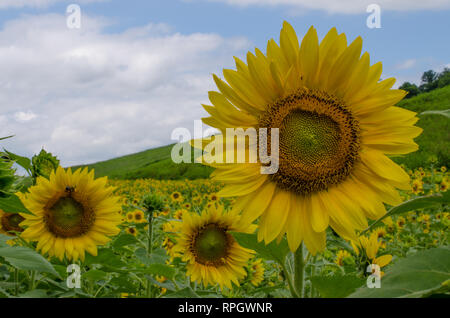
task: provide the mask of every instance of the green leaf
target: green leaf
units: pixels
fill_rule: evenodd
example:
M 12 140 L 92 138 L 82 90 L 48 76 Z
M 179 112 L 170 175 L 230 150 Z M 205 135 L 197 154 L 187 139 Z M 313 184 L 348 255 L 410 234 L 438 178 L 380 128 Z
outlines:
M 366 280 L 358 277 L 354 275 L 344 275 L 336 272 L 333 276 L 317 276 L 311 277 L 311 281 L 313 285 L 313 287 L 317 289 L 322 297 L 327 298 L 341 298 L 345 297 L 349 295 L 364 284 Z
M 51 263 L 46 260 L 43 256 L 39 254 L 35 251 L 29 248 L 20 246 L 15 246 L 13 247 L 0 247 L 0 256 L 4 258 L 10 265 L 18 269 L 25 270 L 34 270 L 40 272 L 44 272 L 52 274 L 58 277 L 60 276 L 53 267 Z
M 165 278 L 169 279 L 172 279 L 175 274 L 175 270 L 174 268 L 164 264 L 151 264 L 142 271 L 149 274 L 150 274 L 167 277 Z
M 186 288 L 180 290 L 176 292 L 168 294 L 169 295 L 164 296 L 164 298 L 200 298 L 200 296 L 195 293 L 190 287 L 186 287 Z
M 380 223 L 384 219 L 390 216 L 400 214 L 411 211 L 429 207 L 438 205 L 443 204 L 450 204 L 450 190 L 443 193 L 439 193 L 431 195 L 418 197 L 412 199 L 404 202 L 392 208 L 383 216 L 370 225 L 370 226 L 359 234 L 362 235 L 369 231 Z
M 167 257 L 166 255 L 162 255 L 157 253 L 153 253 L 149 255 L 147 255 L 147 251 L 143 248 L 138 248 L 135 253 L 136 256 L 142 263 L 146 265 L 155 264 L 165 264 Z
M 2 246 L 8 247 L 8 246 L 6 242 L 10 240 L 15 238 L 15 236 L 13 237 L 14 236 L 9 236 L 2 234 L 0 234 L 0 247 L 4 247 Z
M 105 248 L 103 248 L 98 250 L 98 255 L 94 256 L 90 254 L 86 254 L 85 263 L 86 265 L 97 264 L 120 269 L 121 268 L 126 266 L 126 264 L 121 260 L 119 256 L 115 254 L 112 250 Z
M 450 109 L 446 109 L 448 110 L 433 110 L 425 111 L 420 113 L 419 116 L 424 115 L 435 115 L 433 114 L 439 115 L 446 116 L 444 117 L 450 118 Z
M 12 136 L 2 137 L 0 137 L 0 140 L 3 140 L 8 139 L 14 137 L 14 135 L 10 135 Z
M 426 296 L 430 296 L 430 292 L 437 289 L 441 293 L 441 288 L 447 286 L 448 293 L 448 284 L 443 284 L 450 279 L 450 248 L 446 247 L 441 247 L 422 251 L 415 254 L 399 260 L 388 268 L 381 280 L 381 288 L 376 288 L 370 289 L 366 287 L 362 287 L 349 296 L 358 298 L 375 297 L 391 298 L 394 297 L 405 297 L 416 298 Z
M 283 238 L 279 244 L 274 241 L 267 245 L 263 242 L 258 242 L 256 234 L 251 234 L 234 232 L 232 234 L 239 244 L 244 247 L 256 251 L 259 255 L 261 257 L 268 260 L 273 260 L 279 263 L 284 266 L 286 256 L 289 252 L 289 248 L 286 240 Z
M 107 273 L 103 271 L 96 269 L 92 269 L 87 272 L 83 273 L 81 277 L 83 279 L 89 280 L 94 282 L 97 281 L 101 280 L 105 280 L 107 276 Z
M 14 161 L 19 165 L 29 172 L 31 168 L 31 161 L 29 158 L 17 155 L 8 151 L 5 149 L 4 151 L 8 154 L 9 158 Z
M 47 294 L 46 290 L 40 289 L 36 289 L 34 290 L 28 291 L 24 293 L 19 295 L 19 298 L 47 298 L 49 297 Z
M 134 244 L 139 241 L 132 235 L 125 233 L 116 238 L 112 244 L 112 245 L 114 249 L 118 249 L 124 246 Z
M 26 213 L 30 214 L 29 210 L 24 206 L 19 198 L 15 195 L 11 195 L 11 196 L 4 198 L 0 198 L 0 210 L 1 208 L 4 212 L 11 213 Z

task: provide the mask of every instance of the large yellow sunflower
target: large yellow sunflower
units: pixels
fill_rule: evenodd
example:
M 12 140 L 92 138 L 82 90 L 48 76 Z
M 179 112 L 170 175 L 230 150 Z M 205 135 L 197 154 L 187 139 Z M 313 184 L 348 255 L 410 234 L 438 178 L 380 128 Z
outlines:
M 311 27 L 300 44 L 293 28 L 285 22 L 281 31 L 279 46 L 273 39 L 268 42 L 266 55 L 258 49 L 247 54 L 247 64 L 235 57 L 236 70 L 227 69 L 223 71 L 226 82 L 214 75 L 214 80 L 220 92 L 208 92 L 212 106 L 203 105 L 211 117 L 203 118 L 204 123 L 217 128 L 224 134 L 227 128 L 279 128 L 279 170 L 271 175 L 260 174 L 262 163 L 211 163 L 215 170 L 213 177 L 227 185 L 217 194 L 222 197 L 238 196 L 234 209 L 243 212 L 242 219 L 250 223 L 260 217 L 258 239 L 267 243 L 286 234 L 290 248 L 294 252 L 303 240 L 312 254 L 324 249 L 326 242 L 325 231 L 329 225 L 344 238 L 355 239 L 355 231 L 367 228 L 367 218 L 376 219 L 385 213 L 384 203 L 395 205 L 402 201 L 396 189 L 410 189 L 409 176 L 387 156 L 405 154 L 419 149 L 412 139 L 421 133 L 422 129 L 414 126 L 417 120 L 415 113 L 395 106 L 405 95 L 404 91 L 391 88 L 395 82 L 394 77 L 379 81 L 382 70 L 381 62 L 371 65 L 368 52 L 361 55 L 362 39 L 358 37 L 348 45 L 345 34 L 339 34 L 335 28 L 331 29 L 320 43 L 315 28 Z M 270 152 L 270 137 L 267 148 Z
M 254 232 L 256 226 L 249 224 L 244 224 L 240 222 L 240 216 L 235 212 L 225 212 L 220 208 L 213 207 L 204 211 L 201 215 L 188 212 L 183 214 L 182 222 L 178 222 L 175 228 L 179 233 L 174 251 L 182 254 L 182 259 L 187 262 L 187 274 L 191 276 L 191 281 L 203 282 L 204 287 L 205 286 L 218 284 L 232 289 L 232 282 L 239 287 L 239 280 L 246 276 L 245 268 L 249 260 L 254 252 L 239 245 L 231 235 L 231 231 L 237 232 L 250 233 Z
M 68 260 L 84 259 L 86 251 L 95 256 L 97 255 L 97 245 L 103 245 L 110 240 L 109 236 L 118 234 L 120 230 L 117 226 L 121 223 L 121 206 L 119 202 L 120 198 L 112 194 L 114 187 L 107 187 L 107 177 L 94 179 L 94 172 L 80 169 L 72 173 L 71 169 L 65 170 L 59 166 L 56 172 L 52 172 L 48 181 L 45 177 L 38 177 L 35 186 L 30 187 L 27 193 L 19 193 L 18 195 L 25 206 L 32 214 L 20 214 L 25 220 L 19 225 L 28 227 L 20 235 L 31 241 L 38 241 L 37 248 L 43 254 L 47 253 L 51 256 L 55 256 L 62 260 L 65 254 Z

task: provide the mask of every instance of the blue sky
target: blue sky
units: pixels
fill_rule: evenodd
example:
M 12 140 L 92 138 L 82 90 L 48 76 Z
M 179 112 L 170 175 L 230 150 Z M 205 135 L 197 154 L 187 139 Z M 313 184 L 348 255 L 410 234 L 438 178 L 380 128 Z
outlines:
M 347 0 L 336 6 L 337 1 L 325 0 L 169 0 L 162 1 L 108 0 L 0 0 L 0 67 L 7 70 L 0 77 L 0 103 L 2 110 L 0 114 L 0 135 L 16 134 L 16 138 L 5 143 L 10 150 L 30 156 L 42 147 L 58 153 L 65 165 L 101 160 L 170 143 L 170 130 L 178 126 L 192 126 L 192 120 L 204 115 L 200 103 L 207 103 L 207 91 L 213 89 L 211 75 L 226 67 L 232 67 L 232 56 L 244 57 L 247 50 L 257 47 L 264 49 L 269 38 L 278 38 L 283 19 L 291 22 L 300 38 L 312 24 L 316 27 L 321 39 L 333 25 L 351 40 L 360 34 L 363 38 L 365 51 L 370 53 L 372 63 L 383 61 L 383 77 L 396 77 L 400 85 L 404 80 L 419 83 L 422 72 L 429 69 L 439 70 L 450 63 L 450 1 L 442 0 L 418 1 L 378 1 L 381 8 L 381 29 L 369 29 L 366 24 L 365 0 Z M 82 28 L 78 32 L 64 28 L 66 6 L 71 3 L 79 3 L 82 11 Z M 149 130 L 149 122 L 155 125 L 155 130 Z

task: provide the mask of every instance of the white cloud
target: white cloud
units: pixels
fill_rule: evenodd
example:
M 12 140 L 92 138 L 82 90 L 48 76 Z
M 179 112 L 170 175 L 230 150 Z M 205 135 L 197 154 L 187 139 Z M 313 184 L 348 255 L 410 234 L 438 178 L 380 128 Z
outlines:
M 3 141 L 1 146 L 21 154 L 32 155 L 43 147 L 61 157 L 63 166 L 102 160 L 170 143 L 171 131 L 176 127 L 186 127 L 193 130 L 193 120 L 206 115 L 199 104 L 207 102 L 207 91 L 215 89 L 211 73 L 220 71 L 223 66 L 231 66 L 233 55 L 242 55 L 251 45 L 245 38 L 223 38 L 219 35 L 198 33 L 188 34 L 174 33 L 168 25 L 150 24 L 141 28 L 134 28 L 118 34 L 108 34 L 103 31 L 107 21 L 84 16 L 81 30 L 67 29 L 64 15 L 44 15 L 40 16 L 28 16 L 5 23 L 0 33 L 0 136 L 15 135 L 12 139 Z
M 19 112 L 14 113 L 13 117 L 19 122 L 27 122 L 31 120 L 36 118 L 37 116 L 36 114 L 31 111 L 28 111 L 26 112 L 21 111 Z
M 255 5 L 258 6 L 283 6 L 292 7 L 298 9 L 324 10 L 330 13 L 343 13 L 347 14 L 364 13 L 368 5 L 374 3 L 379 4 L 382 10 L 404 11 L 415 10 L 427 10 L 450 9 L 450 0 L 428 0 L 426 1 L 420 0 L 342 0 L 338 1 L 334 0 L 184 0 L 187 1 L 198 1 L 221 2 L 237 6 L 243 7 Z
M 404 61 L 403 62 L 396 65 L 396 69 L 402 70 L 409 69 L 416 65 L 417 61 L 416 59 L 408 59 Z
M 38 8 L 42 8 L 47 7 L 54 4 L 58 2 L 69 2 L 69 0 L 1 0 L 0 3 L 0 9 L 17 8 L 29 7 Z M 74 1 L 71 1 L 79 4 L 83 4 L 95 2 L 100 2 L 109 1 L 107 0 L 78 0 Z

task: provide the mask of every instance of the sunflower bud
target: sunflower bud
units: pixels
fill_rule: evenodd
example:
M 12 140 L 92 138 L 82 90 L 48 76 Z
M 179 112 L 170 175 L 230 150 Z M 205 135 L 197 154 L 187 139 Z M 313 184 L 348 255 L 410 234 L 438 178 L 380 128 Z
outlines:
M 0 152 L 0 198 L 5 197 L 12 193 L 12 186 L 15 180 L 14 171 L 12 167 L 13 162 L 8 159 L 7 156 L 3 156 L 2 152 L 1 154 Z
M 32 175 L 35 179 L 39 176 L 46 177 L 44 178 L 49 179 L 51 172 L 56 170 L 58 168 L 60 161 L 56 157 L 42 149 L 39 155 L 35 155 L 32 159 Z

